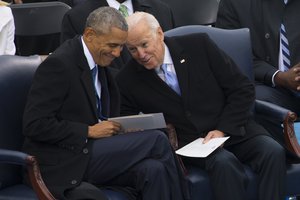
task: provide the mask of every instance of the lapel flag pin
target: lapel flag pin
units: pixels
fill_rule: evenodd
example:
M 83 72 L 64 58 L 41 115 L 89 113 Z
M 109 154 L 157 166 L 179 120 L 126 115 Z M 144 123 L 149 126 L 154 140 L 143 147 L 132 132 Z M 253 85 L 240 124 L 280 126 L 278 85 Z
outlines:
M 179 61 L 181 62 L 179 63 L 184 63 L 185 61 L 185 59 L 183 59 Z

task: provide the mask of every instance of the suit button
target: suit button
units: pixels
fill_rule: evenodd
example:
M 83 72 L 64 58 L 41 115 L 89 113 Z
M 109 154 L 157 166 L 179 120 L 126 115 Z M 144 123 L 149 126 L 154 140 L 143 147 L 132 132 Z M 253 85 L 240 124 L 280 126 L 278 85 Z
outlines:
M 270 60 L 270 56 L 266 56 L 266 61 L 269 62 Z
M 265 36 L 266 39 L 269 39 L 270 38 L 270 34 L 268 33 L 266 33 Z
M 84 154 L 88 154 L 89 150 L 86 148 L 84 148 L 83 151 Z
M 77 180 L 72 180 L 71 183 L 73 185 L 77 184 Z

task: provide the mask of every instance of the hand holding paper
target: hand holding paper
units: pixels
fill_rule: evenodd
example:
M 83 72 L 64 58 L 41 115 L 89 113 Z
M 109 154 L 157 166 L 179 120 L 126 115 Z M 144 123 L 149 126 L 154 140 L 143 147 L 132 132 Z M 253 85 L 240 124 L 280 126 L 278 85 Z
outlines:
M 129 132 L 144 130 L 155 129 L 166 128 L 166 123 L 164 117 L 162 113 L 155 113 L 151 114 L 143 114 L 120 117 L 110 118 L 109 117 L 108 121 L 113 121 L 117 122 L 121 124 L 122 130 L 124 133 Z
M 200 138 L 195 140 L 192 142 L 181 148 L 176 151 L 176 154 L 189 157 L 197 157 L 201 158 L 202 157 L 206 157 L 211 153 L 225 142 L 230 137 L 221 137 L 219 138 L 214 138 L 210 139 L 207 143 L 203 144 L 203 142 L 204 138 Z

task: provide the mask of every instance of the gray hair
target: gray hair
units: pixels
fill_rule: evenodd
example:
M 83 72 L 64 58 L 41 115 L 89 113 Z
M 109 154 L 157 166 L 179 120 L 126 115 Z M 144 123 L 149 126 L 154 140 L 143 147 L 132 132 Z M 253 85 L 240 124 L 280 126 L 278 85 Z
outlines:
M 158 27 L 159 29 L 160 25 L 156 18 L 152 15 L 148 13 L 144 12 L 136 12 L 126 18 L 129 28 L 129 29 L 135 27 L 141 22 L 146 23 L 148 27 L 149 27 L 151 32 L 156 33 Z
M 110 33 L 112 27 L 118 28 L 124 31 L 128 31 L 128 27 L 127 23 L 125 19 L 117 9 L 111 7 L 105 6 L 106 7 L 101 7 L 97 9 L 90 13 L 87 19 L 85 27 L 90 27 L 94 29 L 98 34 L 106 34 Z

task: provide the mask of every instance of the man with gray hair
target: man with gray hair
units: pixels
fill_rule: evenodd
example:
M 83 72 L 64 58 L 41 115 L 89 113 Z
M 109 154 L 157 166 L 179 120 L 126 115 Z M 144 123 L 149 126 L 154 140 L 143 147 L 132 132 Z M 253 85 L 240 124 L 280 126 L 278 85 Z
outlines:
M 204 144 L 213 138 L 230 136 L 224 145 L 205 158 L 192 158 L 184 157 L 184 161 L 200 168 L 208 172 L 215 200 L 242 200 L 247 199 L 246 189 L 249 182 L 242 163 L 249 166 L 258 174 L 258 199 L 282 200 L 284 196 L 285 170 L 285 158 L 284 149 L 269 135 L 267 131 L 253 120 L 250 110 L 254 100 L 254 86 L 246 76 L 242 74 L 233 61 L 211 41 L 207 34 L 201 33 L 170 37 L 166 37 L 154 16 L 144 12 L 137 12 L 126 18 L 129 27 L 126 45 L 133 58 L 119 73 L 116 78 L 121 94 L 121 114 L 126 115 L 141 113 L 163 112 L 167 122 L 174 125 L 177 134 L 180 147 L 201 137 L 204 138 Z
M 138 198 L 145 200 L 183 200 L 183 190 L 180 185 L 181 173 L 177 164 L 171 147 L 165 134 L 159 131 L 143 131 L 120 134 L 121 130 L 120 124 L 112 121 L 107 121 L 107 117 L 114 117 L 119 115 L 119 94 L 109 69 L 107 67 L 113 59 L 119 56 L 127 37 L 128 28 L 125 19 L 116 9 L 109 7 L 102 7 L 92 12 L 87 19 L 86 25 L 83 35 L 67 41 L 52 54 L 40 65 L 35 74 L 24 113 L 24 130 L 25 140 L 23 150 L 30 154 L 36 156 L 40 166 L 43 179 L 51 192 L 60 200 L 68 199 L 73 200 L 107 200 L 105 196 L 98 187 L 104 186 L 131 187 L 137 192 Z

